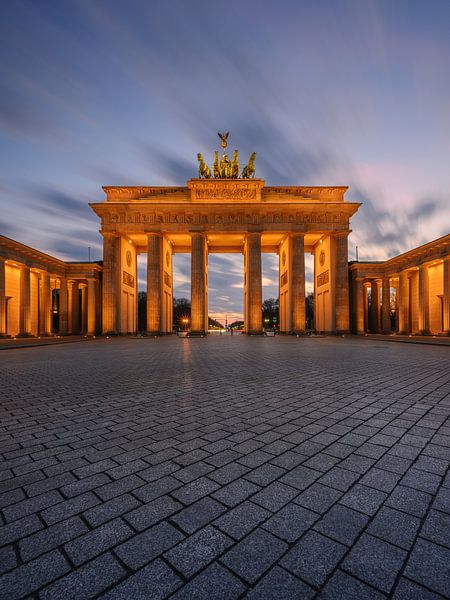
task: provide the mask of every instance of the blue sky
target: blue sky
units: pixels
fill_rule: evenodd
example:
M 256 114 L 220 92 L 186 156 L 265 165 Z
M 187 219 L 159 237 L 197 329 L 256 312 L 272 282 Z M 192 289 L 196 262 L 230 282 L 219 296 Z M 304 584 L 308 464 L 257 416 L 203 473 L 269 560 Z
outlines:
M 103 199 L 101 185 L 182 185 L 196 173 L 196 152 L 210 156 L 217 145 L 217 131 L 230 130 L 231 145 L 245 155 L 257 151 L 257 174 L 269 185 L 350 185 L 347 198 L 364 203 L 351 225 L 350 259 L 357 244 L 361 259 L 384 259 L 449 232 L 450 217 L 450 3 L 446 0 L 344 1 L 183 1 L 17 0 L 4 4 L 0 29 L 0 233 L 69 260 L 87 259 L 89 245 L 93 259 L 102 257 L 97 219 L 86 203 Z M 210 313 L 239 313 L 242 309 L 242 257 L 221 255 L 210 258 Z M 175 290 L 177 296 L 189 294 L 189 257 L 177 256 Z M 264 297 L 276 295 L 277 270 L 275 256 L 264 256 Z

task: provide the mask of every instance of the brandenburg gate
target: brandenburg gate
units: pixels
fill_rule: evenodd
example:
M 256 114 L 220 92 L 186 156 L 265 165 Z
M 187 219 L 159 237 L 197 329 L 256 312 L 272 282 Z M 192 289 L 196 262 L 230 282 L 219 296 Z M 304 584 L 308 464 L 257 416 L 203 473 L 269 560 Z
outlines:
M 172 260 L 175 253 L 191 253 L 191 334 L 204 335 L 208 328 L 208 255 L 212 253 L 242 253 L 244 257 L 244 326 L 247 334 L 256 335 L 263 333 L 262 310 L 262 253 L 276 253 L 279 257 L 280 332 L 302 334 L 305 330 L 305 251 L 314 255 L 315 326 L 317 331 L 331 333 L 347 332 L 349 327 L 348 247 L 349 221 L 361 204 L 345 201 L 346 187 L 267 187 L 262 179 L 254 178 L 254 153 L 240 178 L 236 150 L 232 161 L 228 161 L 225 151 L 227 134 L 220 134 L 224 153 L 219 163 L 217 151 L 213 167 L 214 177 L 199 154 L 199 177 L 190 180 L 183 187 L 104 187 L 106 201 L 90 205 L 101 220 L 101 233 L 103 237 L 102 314 L 102 332 L 106 334 L 128 333 L 136 331 L 137 299 L 137 255 L 147 253 L 147 331 L 151 335 L 172 333 Z

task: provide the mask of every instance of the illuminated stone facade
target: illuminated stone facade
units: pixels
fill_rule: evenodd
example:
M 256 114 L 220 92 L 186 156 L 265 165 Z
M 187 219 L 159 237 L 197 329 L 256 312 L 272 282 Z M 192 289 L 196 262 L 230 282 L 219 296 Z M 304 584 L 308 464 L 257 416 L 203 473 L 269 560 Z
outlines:
M 0 235 L 0 337 L 29 337 L 48 336 L 53 334 L 68 335 L 94 335 L 100 332 L 101 266 L 97 263 L 71 263 L 65 262 Z
M 172 256 L 178 252 L 191 254 L 191 333 L 206 334 L 208 323 L 208 255 L 212 253 L 242 253 L 244 257 L 244 321 L 247 334 L 263 333 L 261 253 L 268 252 L 279 254 L 280 264 L 280 332 L 302 334 L 305 330 L 305 251 L 315 255 L 315 293 L 317 305 L 316 330 L 328 333 L 349 331 L 348 260 L 347 240 L 350 218 L 361 205 L 345 201 L 346 187 L 266 187 L 261 179 L 238 180 L 193 179 L 184 187 L 105 187 L 106 201 L 90 205 L 101 220 L 101 231 L 104 240 L 103 267 L 103 333 L 128 333 L 136 329 L 137 280 L 136 265 L 138 253 L 147 253 L 147 331 L 153 334 L 172 333 Z
M 345 201 L 346 187 L 266 187 L 261 179 L 240 180 L 192 179 L 183 187 L 105 187 L 106 201 L 90 204 L 100 218 L 103 241 L 103 263 L 67 263 L 0 235 L 0 336 L 42 336 L 54 334 L 129 334 L 137 331 L 137 256 L 142 253 L 147 254 L 147 332 L 156 335 L 173 332 L 172 314 L 173 282 L 172 260 L 175 253 L 191 253 L 191 332 L 202 336 L 208 329 L 208 256 L 212 253 L 240 253 L 244 255 L 244 320 L 246 333 L 258 335 L 263 332 L 261 255 L 267 251 L 279 256 L 280 332 L 302 334 L 305 330 L 305 252 L 314 255 L 314 327 L 317 333 L 357 333 L 450 334 L 450 234 L 385 262 L 348 262 L 348 239 L 350 219 L 361 205 Z
M 358 334 L 371 333 L 430 334 L 450 334 L 450 234 L 384 262 L 350 262 L 351 300 L 351 330 Z

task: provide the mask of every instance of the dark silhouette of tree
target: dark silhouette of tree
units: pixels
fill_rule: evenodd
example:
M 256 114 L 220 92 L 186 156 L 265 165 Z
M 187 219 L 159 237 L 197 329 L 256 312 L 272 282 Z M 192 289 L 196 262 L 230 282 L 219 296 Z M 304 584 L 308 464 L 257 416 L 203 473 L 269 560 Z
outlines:
M 189 299 L 183 298 L 177 298 L 173 297 L 173 322 L 174 328 L 182 330 L 186 329 L 190 326 L 191 310 L 191 303 Z M 184 318 L 190 320 L 187 328 L 185 323 L 183 322 Z
M 264 327 L 268 328 L 272 328 L 279 324 L 279 299 L 270 298 L 263 301 L 262 307 Z

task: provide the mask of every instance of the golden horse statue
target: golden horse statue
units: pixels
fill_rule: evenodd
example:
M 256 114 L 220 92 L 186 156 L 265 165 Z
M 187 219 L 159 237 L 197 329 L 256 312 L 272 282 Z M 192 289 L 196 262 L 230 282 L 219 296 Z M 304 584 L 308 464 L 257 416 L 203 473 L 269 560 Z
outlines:
M 237 179 L 239 176 L 240 168 L 238 158 L 238 152 L 236 149 L 233 154 L 233 156 L 231 164 L 231 177 Z
M 253 178 L 255 174 L 255 168 L 256 152 L 253 152 L 250 157 L 248 163 L 244 168 L 242 172 L 242 178 L 244 179 Z
M 219 160 L 219 152 L 217 151 L 215 151 L 213 166 L 213 172 L 214 178 L 220 178 L 221 174 L 220 175 Z
M 204 178 L 208 179 L 211 177 L 211 173 L 210 169 L 206 163 L 205 162 L 203 157 L 201 153 L 197 153 L 197 157 L 199 164 L 199 168 L 198 175 L 199 173 L 199 178 Z

